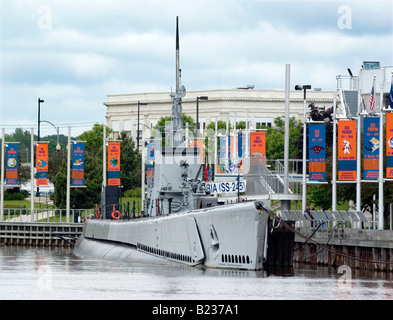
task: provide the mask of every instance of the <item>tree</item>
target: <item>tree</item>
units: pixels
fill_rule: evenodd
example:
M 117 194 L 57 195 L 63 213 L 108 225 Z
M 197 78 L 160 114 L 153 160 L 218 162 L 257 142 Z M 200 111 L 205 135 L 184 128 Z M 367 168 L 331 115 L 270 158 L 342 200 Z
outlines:
M 71 207 L 82 208 L 91 208 L 95 204 L 100 202 L 103 179 L 102 173 L 103 171 L 103 125 L 95 124 L 91 130 L 83 132 L 77 139 L 86 141 L 85 148 L 85 170 L 84 175 L 86 188 L 71 188 L 70 201 Z M 131 136 L 124 132 L 121 132 L 120 137 L 122 141 L 121 146 L 121 155 L 120 159 L 121 163 L 121 181 L 124 191 L 141 186 L 141 153 L 136 149 L 136 145 Z M 57 207 L 65 209 L 66 203 L 67 160 L 65 156 L 53 181 L 55 187 L 54 202 Z M 111 131 L 107 130 L 107 138 Z
M 329 120 L 326 124 L 326 181 L 332 181 L 332 155 L 333 133 L 333 107 L 326 109 L 319 109 L 314 103 L 310 103 L 308 107 L 310 110 L 310 118 L 314 121 L 325 121 Z M 308 187 L 307 191 L 308 195 L 307 198 L 307 202 L 315 206 L 320 208 L 327 209 L 331 208 L 332 189 L 330 184 L 323 184 L 315 186 Z M 303 145 L 303 134 L 301 134 L 299 138 L 295 143 L 298 147 Z M 303 154 L 302 147 L 296 157 L 302 158 Z M 308 139 L 308 136 L 305 137 Z
M 102 158 L 94 156 L 86 152 L 85 157 L 85 176 L 84 174 L 86 188 L 71 188 L 70 197 L 70 204 L 71 208 L 92 208 L 95 204 L 100 202 L 101 197 L 102 175 Z M 55 188 L 54 197 L 54 204 L 59 208 L 66 208 L 67 172 L 67 161 L 65 157 L 58 172 L 53 180 Z
M 92 129 L 81 134 L 78 138 L 78 140 L 86 141 L 85 148 L 85 184 L 86 188 L 71 188 L 70 201 L 71 209 L 72 207 L 81 208 L 91 208 L 96 203 L 100 202 L 101 195 L 102 177 L 103 165 L 102 161 L 103 145 L 103 125 L 95 124 Z M 59 208 L 66 208 L 67 164 L 66 156 L 62 162 L 57 173 L 54 178 L 53 181 L 55 187 L 54 200 L 54 204 Z M 111 131 L 107 130 L 107 138 Z
M 151 138 L 152 139 L 158 138 L 158 137 L 154 135 L 158 132 L 160 133 L 162 141 L 162 147 L 165 147 L 165 128 L 171 121 L 171 116 L 167 116 L 165 117 L 161 117 L 154 128 L 154 130 L 153 134 Z M 183 113 L 182 115 L 183 121 L 183 125 L 184 127 L 187 122 L 188 124 L 189 130 L 191 130 L 191 132 L 195 132 L 196 123 L 192 117 L 187 115 Z M 193 127 L 195 129 L 192 131 Z
M 121 159 L 120 157 L 121 165 L 121 181 L 123 188 L 123 192 L 141 186 L 141 160 L 142 154 L 136 149 L 136 144 L 133 139 L 130 135 L 123 131 L 120 135 L 120 139 L 122 140 L 121 147 Z
M 285 121 L 282 117 L 278 117 L 274 119 L 275 127 L 264 127 L 267 129 L 266 140 L 266 152 L 267 158 L 271 160 L 284 158 L 284 137 Z M 301 135 L 301 129 L 295 117 L 291 117 L 289 125 L 289 158 L 294 159 L 299 152 L 298 146 L 294 142 L 298 140 Z

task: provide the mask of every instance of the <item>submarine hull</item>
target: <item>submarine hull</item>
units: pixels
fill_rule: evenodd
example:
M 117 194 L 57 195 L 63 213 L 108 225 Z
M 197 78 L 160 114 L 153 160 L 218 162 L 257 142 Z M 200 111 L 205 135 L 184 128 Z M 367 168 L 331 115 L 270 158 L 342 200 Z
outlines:
M 145 253 L 143 257 L 147 255 L 159 259 L 154 262 L 174 261 L 191 266 L 202 265 L 212 268 L 228 268 L 252 270 L 262 269 L 263 263 L 266 258 L 266 236 L 269 213 L 255 201 L 235 204 L 226 205 L 168 215 L 128 220 L 113 220 L 91 219 L 85 222 L 83 235 L 76 245 L 75 251 L 77 255 L 86 256 L 97 255 L 101 257 L 111 258 L 111 254 L 117 259 L 127 261 L 138 261 L 142 257 L 125 250 L 130 249 Z M 83 243 L 90 240 L 96 240 L 118 245 L 119 251 L 106 252 L 101 246 L 101 242 L 95 241 L 93 245 Z

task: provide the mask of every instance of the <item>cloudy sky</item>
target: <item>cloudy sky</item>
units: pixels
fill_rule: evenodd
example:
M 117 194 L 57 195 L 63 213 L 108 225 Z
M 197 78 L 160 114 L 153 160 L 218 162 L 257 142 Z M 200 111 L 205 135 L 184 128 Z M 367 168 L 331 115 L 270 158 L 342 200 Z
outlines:
M 251 84 L 257 89 L 285 89 L 285 64 L 291 64 L 291 85 L 309 83 L 324 90 L 336 90 L 336 75 L 347 75 L 347 67 L 357 76 L 363 60 L 380 61 L 382 66 L 393 66 L 393 0 L 355 1 L 339 1 L 191 0 L 187 1 L 163 0 L 0 0 L 1 19 L 0 30 L 0 128 L 6 128 L 6 133 L 14 132 L 14 127 L 37 128 L 37 98 L 46 100 L 41 106 L 41 120 L 47 120 L 60 127 L 60 132 L 66 135 L 68 125 L 72 125 L 72 136 L 91 128 L 93 123 L 103 123 L 105 119 L 104 103 L 107 94 L 154 92 L 169 92 L 175 85 L 175 20 L 179 15 L 182 82 L 188 91 L 209 89 L 234 88 Z M 55 130 L 51 126 L 42 124 L 42 135 L 53 134 Z

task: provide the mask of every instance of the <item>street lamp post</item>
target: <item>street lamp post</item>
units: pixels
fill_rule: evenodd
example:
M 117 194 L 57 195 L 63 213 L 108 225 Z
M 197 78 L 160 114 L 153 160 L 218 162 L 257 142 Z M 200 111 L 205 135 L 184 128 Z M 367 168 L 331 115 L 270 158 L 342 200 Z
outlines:
M 40 141 L 40 121 L 41 123 L 40 118 L 40 104 L 45 102 L 44 101 L 43 99 L 38 98 L 38 141 Z
M 57 127 L 52 123 L 51 122 L 46 120 L 43 120 L 39 122 L 45 122 L 51 124 L 55 129 L 57 133 L 57 140 L 56 151 L 60 151 L 61 149 L 61 147 L 59 143 L 59 127 Z
M 208 96 L 197 96 L 196 101 L 196 130 L 195 141 L 197 141 L 198 135 L 199 118 L 199 100 L 208 100 Z
M 302 212 L 306 211 L 305 210 L 306 200 L 306 164 L 307 142 L 307 136 L 306 115 L 306 109 L 307 105 L 306 96 L 306 91 L 307 89 L 311 89 L 311 85 L 296 85 L 294 90 L 303 90 L 304 92 L 303 105 L 303 160 L 302 158 L 303 166 L 302 187 Z
M 138 112 L 137 133 L 137 147 L 139 151 L 139 143 L 140 139 L 139 132 L 139 126 L 140 110 L 140 105 L 148 105 L 148 103 L 145 103 L 138 101 Z

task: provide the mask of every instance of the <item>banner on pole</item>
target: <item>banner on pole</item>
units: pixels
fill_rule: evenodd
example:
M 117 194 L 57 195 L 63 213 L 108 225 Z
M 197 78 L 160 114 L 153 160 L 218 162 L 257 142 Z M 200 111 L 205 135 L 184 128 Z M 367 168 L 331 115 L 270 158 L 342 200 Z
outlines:
M 36 149 L 36 185 L 39 186 L 47 186 L 48 184 L 48 144 L 46 143 L 44 144 L 37 144 Z
M 238 145 L 237 149 L 238 157 L 241 158 L 245 156 L 246 152 L 246 147 L 247 149 L 246 142 L 246 133 L 241 131 L 238 134 L 237 147 Z M 249 151 L 249 147 L 248 145 L 248 149 Z
M 380 119 L 372 117 L 364 117 L 363 138 L 363 159 L 364 175 L 364 179 L 373 180 L 377 180 L 379 175 L 379 125 Z
M 266 132 L 263 131 L 259 132 L 250 132 L 250 152 L 251 158 L 256 157 L 266 157 L 266 148 L 265 137 L 265 133 Z
M 84 173 L 85 151 L 85 144 L 83 143 L 76 143 L 73 145 L 72 162 L 72 186 L 84 186 Z
M 219 154 L 220 156 L 219 162 L 220 160 L 220 164 L 218 167 L 217 173 L 229 173 L 230 171 L 232 159 L 231 158 L 233 150 L 232 145 L 233 147 L 233 137 L 229 137 L 231 138 L 229 140 L 228 137 L 220 137 L 220 150 Z
M 7 143 L 6 154 L 6 177 L 5 184 L 8 185 L 18 185 L 18 144 Z
M 120 186 L 120 142 L 108 142 L 108 185 L 111 186 Z
M 326 181 L 326 136 L 325 124 L 310 124 L 309 127 L 309 141 L 308 146 L 309 150 L 309 180 L 314 181 Z
M 389 178 L 393 178 L 393 113 L 387 111 L 386 116 L 386 177 Z
M 194 139 L 190 141 L 190 147 L 199 149 L 200 161 L 200 163 L 203 163 L 203 155 L 204 157 L 203 151 L 204 143 L 204 139 L 200 138 L 202 139 Z
M 151 141 L 147 146 L 147 163 L 146 180 L 148 188 L 153 187 L 154 183 L 154 178 L 155 158 L 155 152 L 159 150 L 159 145 L 160 147 L 159 141 Z
M 339 120 L 338 123 L 338 180 L 345 181 L 355 181 L 357 178 L 356 174 L 357 166 L 357 162 L 356 155 L 357 151 L 356 138 L 356 120 Z

